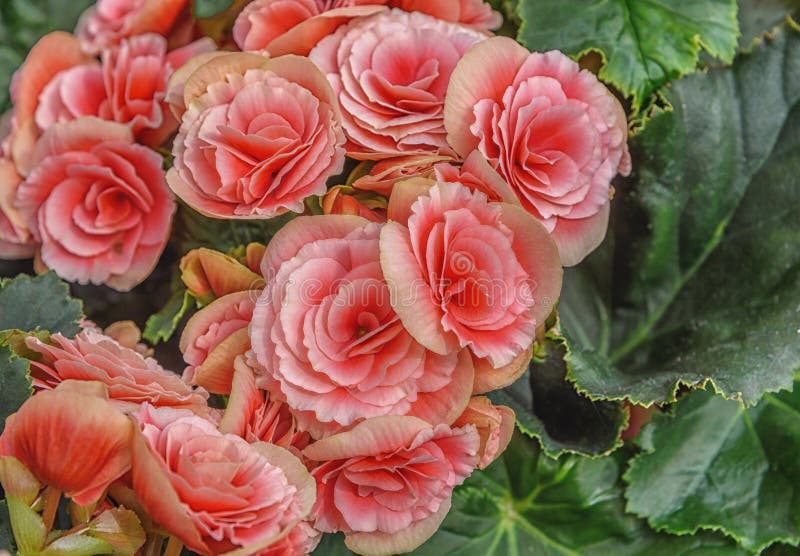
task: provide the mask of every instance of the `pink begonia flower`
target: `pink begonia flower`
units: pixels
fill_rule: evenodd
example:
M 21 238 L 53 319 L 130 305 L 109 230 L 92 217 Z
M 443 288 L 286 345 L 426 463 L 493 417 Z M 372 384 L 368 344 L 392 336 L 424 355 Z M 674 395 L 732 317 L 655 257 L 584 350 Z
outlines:
M 472 424 L 476 429 L 480 437 L 480 446 L 479 450 L 480 460 L 477 466 L 480 469 L 486 469 L 498 456 L 504 452 L 511 440 L 515 426 L 515 412 L 508 407 L 500 405 L 496 406 L 486 397 L 477 396 L 472 398 L 463 414 L 453 423 L 453 427 L 461 427 Z
M 617 173 L 626 174 L 630 171 L 630 159 L 627 148 L 627 124 L 625 114 L 619 102 L 596 77 L 560 52 L 531 53 L 512 39 L 496 37 L 479 44 L 464 56 L 453 73 L 448 90 L 444 119 L 450 145 L 463 157 L 478 149 L 514 190 L 523 207 L 541 221 L 556 242 L 565 266 L 575 265 L 602 242 L 607 228 L 610 202 L 610 182 Z
M 86 506 L 99 502 L 110 484 L 127 472 L 131 466 L 131 446 L 134 430 L 132 422 L 109 402 L 105 385 L 97 382 L 79 382 L 70 380 L 62 383 L 54 390 L 43 392 L 28 399 L 16 413 L 7 418 L 6 425 L 0 440 L 0 457 L 11 456 L 17 459 L 42 483 L 63 492 L 79 505 Z
M 338 27 L 354 18 L 368 16 L 387 9 L 380 4 L 385 4 L 387 0 L 255 0 L 247 5 L 236 19 L 233 29 L 234 40 L 242 51 L 267 51 L 272 57 L 288 54 L 306 55 L 321 40 L 332 33 Z
M 353 215 L 360 216 L 372 222 L 386 222 L 386 199 L 380 196 L 356 190 L 349 186 L 335 186 L 328 191 L 321 201 L 322 212 L 327 215 Z
M 376 159 L 409 154 L 450 154 L 444 124 L 444 100 L 451 74 L 464 53 L 475 44 L 486 39 L 485 35 L 472 29 L 446 22 L 418 12 L 410 13 L 396 9 L 370 17 L 356 19 L 322 40 L 308 55 L 328 77 L 342 107 L 344 129 L 348 139 L 347 150 L 349 156 L 359 159 Z
M 180 339 L 180 349 L 187 364 L 183 377 L 189 383 L 200 386 L 213 393 L 226 395 L 230 393 L 234 370 L 233 363 L 237 356 L 245 354 L 250 348 L 248 329 L 256 300 L 260 292 L 246 290 L 225 295 L 214 300 L 191 317 L 185 327 Z
M 38 389 L 52 389 L 65 380 L 94 381 L 106 384 L 110 401 L 122 412 L 129 413 L 137 411 L 140 405 L 146 402 L 152 405 L 187 409 L 204 416 L 208 413 L 207 392 L 193 389 L 186 384 L 175 374 L 162 368 L 154 359 L 142 356 L 139 352 L 121 345 L 115 340 L 90 327 L 81 332 L 73 339 L 66 338 L 60 334 L 51 335 L 48 344 L 32 336 L 26 339 L 28 348 L 39 354 L 41 358 L 30 361 L 34 385 Z
M 417 418 L 405 416 L 388 416 L 365 420 L 348 431 L 315 442 L 303 452 L 307 458 L 322 463 L 311 472 L 317 483 L 317 500 L 314 510 L 316 529 L 325 532 L 344 531 L 347 547 L 360 554 L 394 554 L 412 551 L 435 533 L 450 508 L 452 490 L 469 476 L 478 464 L 480 439 L 474 427 L 451 428 L 446 425 L 432 425 Z
M 9 136 L 4 140 L 5 155 L 11 157 L 19 173 L 25 178 L 34 166 L 32 156 L 36 143 L 42 132 L 36 121 L 44 89 L 60 74 L 72 68 L 79 68 L 73 76 L 80 81 L 79 87 L 72 83 L 66 83 L 64 89 L 54 86 L 53 91 L 57 96 L 58 105 L 63 111 L 59 114 L 69 114 L 71 119 L 84 115 L 91 115 L 97 108 L 96 99 L 103 94 L 102 79 L 100 67 L 96 59 L 84 53 L 77 39 L 68 33 L 56 31 L 41 38 L 31 49 L 22 65 L 13 75 L 10 91 L 10 97 L 14 108 Z
M 408 195 L 411 205 L 406 227 L 396 218 L 392 218 L 394 197 L 404 192 L 396 186 L 390 204 L 390 222 L 382 229 L 380 244 L 382 269 L 394 294 L 392 304 L 406 328 L 415 339 L 436 353 L 448 353 L 459 347 L 468 347 L 475 356 L 488 359 L 493 368 L 503 368 L 532 346 L 536 330 L 552 311 L 561 289 L 562 271 L 556 247 L 543 226 L 518 206 L 505 203 L 488 203 L 485 193 L 470 190 L 459 183 L 428 182 L 434 185 L 424 192 L 424 184 L 413 184 L 417 190 Z
M 270 398 L 269 394 L 256 387 L 256 373 L 241 355 L 234 361 L 234 372 L 229 401 L 219 426 L 221 432 L 237 435 L 252 443 L 259 441 L 271 443 L 298 453 L 308 445 L 310 438 L 308 434 L 297 430 L 296 419 L 286 404 Z
M 245 249 L 244 258 L 241 262 L 232 256 L 206 248 L 198 248 L 190 251 L 180 260 L 181 279 L 191 293 L 201 304 L 205 305 L 218 298 L 228 294 L 249 290 L 262 290 L 265 284 L 260 274 L 260 264 L 266 248 L 263 244 L 254 242 L 247 245 Z
M 41 242 L 41 262 L 65 279 L 82 283 L 104 284 L 121 291 L 128 291 L 147 277 L 157 262 L 168 239 L 175 203 L 164 181 L 161 157 L 150 149 L 133 143 L 132 133 L 127 126 L 90 117 L 51 126 L 38 142 L 33 158 L 34 169 L 17 190 L 16 205 L 25 216 L 36 240 Z
M 169 110 L 166 101 L 167 83 L 172 74 L 194 56 L 215 50 L 216 45 L 210 38 L 202 39 L 180 48 L 168 52 L 167 40 L 159 35 L 151 33 L 135 36 L 121 41 L 119 46 L 102 50 L 102 80 L 106 94 L 96 114 L 105 119 L 129 125 L 139 141 L 152 146 L 158 146 L 177 129 L 178 123 Z
M 482 31 L 487 31 L 497 29 L 502 25 L 503 19 L 500 13 L 493 10 L 490 4 L 481 0 L 390 0 L 389 5 L 408 11 L 419 11 L 443 20 L 461 24 Z
M 411 414 L 433 423 L 450 423 L 461 413 L 468 402 L 473 383 L 472 362 L 466 351 L 437 354 L 426 349 L 407 332 L 391 305 L 392 293 L 384 281 L 379 258 L 379 237 L 381 226 L 355 216 L 317 216 L 296 218 L 277 233 L 269 244 L 262 268 L 267 286 L 256 304 L 250 329 L 253 350 L 263 370 L 258 383 L 292 409 L 300 427 L 316 438 L 336 432 L 363 419 L 390 414 Z
M 32 238 L 32 234 L 28 228 L 25 220 L 14 205 L 18 187 L 22 181 L 22 177 L 18 174 L 13 161 L 8 158 L 0 157 L 0 259 L 23 259 L 33 257 L 36 246 Z
M 97 55 L 102 49 L 114 46 L 127 37 L 148 33 L 155 33 L 166 36 L 188 11 L 189 0 L 98 0 L 95 5 L 86 10 L 79 21 L 75 32 L 86 52 Z
M 195 70 L 185 83 L 173 85 L 183 89 L 186 110 L 173 149 L 175 157 L 174 166 L 167 174 L 168 183 L 175 193 L 191 206 L 205 215 L 221 218 L 268 218 L 290 211 L 303 212 L 305 197 L 324 194 L 327 178 L 341 171 L 344 162 L 343 137 L 338 104 L 326 79 L 309 60 L 292 55 L 270 59 L 250 53 L 232 53 L 213 58 Z
M 262 442 L 251 444 L 236 435 L 220 433 L 214 424 L 187 411 L 164 408 L 158 409 L 145 405 L 135 417 L 139 426 L 133 442 L 132 479 L 134 490 L 144 509 L 153 520 L 180 540 L 190 549 L 204 555 L 218 554 L 245 547 L 249 554 L 257 553 L 280 541 L 294 527 L 308 516 L 316 498 L 314 481 L 298 458 L 282 448 Z

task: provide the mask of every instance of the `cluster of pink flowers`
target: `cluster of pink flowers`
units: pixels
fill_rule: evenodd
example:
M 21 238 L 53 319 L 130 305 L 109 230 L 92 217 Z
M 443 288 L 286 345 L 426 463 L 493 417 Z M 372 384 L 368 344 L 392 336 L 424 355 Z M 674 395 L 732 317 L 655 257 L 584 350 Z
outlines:
M 364 555 L 412 551 L 436 531 L 448 511 L 453 489 L 504 451 L 514 427 L 514 413 L 481 395 L 512 384 L 527 368 L 533 345 L 560 295 L 562 267 L 577 264 L 602 241 L 607 227 L 612 177 L 629 171 L 625 114 L 616 98 L 590 73 L 559 52 L 531 53 L 512 40 L 491 34 L 503 21 L 483 0 L 259 0 L 238 3 L 218 21 L 232 36 L 205 37 L 186 0 L 100 0 L 81 20 L 75 34 L 53 33 L 38 42 L 12 81 L 13 110 L 0 159 L 0 258 L 35 256 L 37 269 L 52 269 L 66 280 L 129 290 L 149 275 L 169 239 L 176 196 L 193 210 L 217 219 L 261 219 L 298 212 L 268 243 L 247 245 L 238 258 L 205 248 L 192 251 L 181 260 L 182 281 L 202 307 L 187 323 L 179 343 L 187 367 L 180 378 L 149 358 L 129 324 L 103 332 L 89 325 L 76 337 L 27 338 L 36 393 L 8 422 L 0 441 L 0 456 L 17 458 L 42 484 L 65 494 L 81 506 L 135 500 L 141 519 L 204 555 L 244 548 L 248 554 L 304 554 L 313 550 L 323 533 L 344 532 L 349 548 Z M 209 393 L 226 396 L 224 409 L 209 406 Z M 165 170 L 162 154 L 171 151 L 171 166 Z

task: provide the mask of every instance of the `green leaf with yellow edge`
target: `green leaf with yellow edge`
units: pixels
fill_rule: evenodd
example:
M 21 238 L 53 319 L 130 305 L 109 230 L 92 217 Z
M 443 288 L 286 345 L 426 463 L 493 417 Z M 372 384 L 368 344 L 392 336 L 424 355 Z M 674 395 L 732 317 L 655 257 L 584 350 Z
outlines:
M 537 556 L 630 555 L 642 556 L 688 554 L 715 554 L 720 556 L 743 554 L 733 544 L 714 535 L 700 535 L 694 538 L 684 538 L 652 532 L 639 520 L 624 514 L 618 461 L 612 457 L 593 459 L 570 456 L 554 460 L 542 454 L 535 443 L 517 433 L 506 452 L 485 471 L 477 471 L 454 493 L 452 509 L 436 534 L 412 554 L 416 556 L 492 556 L 525 555 Z
M 734 66 L 684 78 L 668 93 L 675 110 L 656 116 L 633 142 L 635 176 L 619 185 L 612 220 L 616 224 L 605 245 L 578 268 L 568 270 L 560 306 L 565 334 L 570 341 L 570 377 L 582 392 L 603 399 L 627 399 L 644 404 L 672 401 L 679 385 L 700 385 L 710 380 L 723 395 L 753 404 L 765 393 L 791 387 L 794 369 L 800 368 L 800 331 L 796 310 L 800 303 L 800 252 L 797 248 L 800 223 L 794 216 L 800 201 L 796 178 L 800 170 L 800 34 L 787 26 L 774 38 L 739 58 Z
M 60 333 L 70 338 L 80 331 L 79 322 L 83 317 L 81 302 L 70 297 L 67 284 L 59 280 L 53 271 L 35 277 L 20 275 L 15 278 L 0 281 L 0 331 L 13 329 L 24 331 L 46 330 L 53 334 Z
M 720 530 L 733 537 L 749 550 L 758 551 L 776 542 L 797 545 L 800 541 L 800 376 L 792 393 L 768 394 L 756 407 L 748 408 L 741 403 L 716 396 L 709 390 L 697 390 L 681 398 L 675 405 L 673 413 L 656 415 L 638 438 L 644 452 L 633 459 L 626 474 L 628 510 L 647 519 L 652 526 L 677 534 L 689 534 L 699 529 Z
M 592 456 L 607 454 L 622 443 L 620 436 L 628 421 L 628 413 L 619 402 L 594 401 L 575 390 L 575 385 L 567 380 L 568 370 L 568 357 L 566 340 L 552 329 L 535 347 L 533 359 L 527 371 L 513 384 L 505 389 L 491 392 L 486 395 L 496 404 L 507 405 L 514 410 L 521 431 L 538 439 L 542 447 L 549 456 L 557 457 L 564 453 L 575 453 Z
M 17 411 L 22 404 L 32 395 L 32 382 L 29 374 L 30 370 L 28 361 L 16 356 L 8 346 L 0 345 L 0 434 L 4 430 L 6 418 Z
M 631 96 L 633 109 L 636 113 L 644 102 L 668 82 L 696 70 L 701 49 L 725 62 L 731 62 L 736 52 L 738 29 L 736 0 L 521 0 L 517 9 L 522 21 L 518 38 L 528 49 L 542 51 L 557 49 L 574 56 L 597 50 L 603 57 L 605 62 L 599 73 L 601 79 L 616 86 L 623 94 Z

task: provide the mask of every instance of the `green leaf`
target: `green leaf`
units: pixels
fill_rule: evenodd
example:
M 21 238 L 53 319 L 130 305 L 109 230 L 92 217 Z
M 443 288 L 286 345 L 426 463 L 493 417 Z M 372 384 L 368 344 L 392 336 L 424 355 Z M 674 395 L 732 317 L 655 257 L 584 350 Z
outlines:
M 10 516 L 7 501 L 3 499 L 0 502 L 0 547 L 10 551 L 10 552 L 15 553 L 16 545 L 14 540 L 13 531 L 11 527 Z
M 728 63 L 734 58 L 739 31 L 736 16 L 736 0 L 592 0 L 583 2 L 558 0 L 528 0 L 520 2 L 518 10 L 523 21 L 518 38 L 529 49 L 542 51 L 556 49 L 575 56 L 595 50 L 604 57 L 605 63 L 599 74 L 600 78 L 614 85 L 626 95 L 631 95 L 635 113 L 644 101 L 669 81 L 691 72 L 695 69 L 701 49 Z
M 587 455 L 601 455 L 609 452 L 621 444 L 620 435 L 627 424 L 628 416 L 620 403 L 592 400 L 576 391 L 574 385 L 566 380 L 568 370 L 566 341 L 551 330 L 537 348 L 532 362 L 526 373 L 512 385 L 503 390 L 491 392 L 487 395 L 495 403 L 509 406 L 515 411 L 520 429 L 530 436 L 536 437 L 547 454 L 556 458 L 567 451 Z
M 168 302 L 159 312 L 152 315 L 147 320 L 143 334 L 143 338 L 152 344 L 156 344 L 160 342 L 169 340 L 175 332 L 180 322 L 186 314 L 195 304 L 195 298 L 188 290 L 183 289 L 174 293 Z
M 784 21 L 788 15 L 800 8 L 800 0 L 738 0 L 738 16 L 741 33 L 739 44 L 739 49 L 749 49 L 755 40 L 763 36 Z
M 748 409 L 742 403 L 721 398 L 708 391 L 699 390 L 683 397 L 676 403 L 673 415 L 656 415 L 640 437 L 643 453 L 632 460 L 624 479 L 630 484 L 627 491 L 628 510 L 649 520 L 651 525 L 679 534 L 688 534 L 700 528 L 723 530 L 749 549 L 757 551 L 775 542 L 800 543 L 800 376 L 793 393 L 768 394 L 760 404 Z
M 763 393 L 791 387 L 794 370 L 800 367 L 800 338 L 796 309 L 800 304 L 800 251 L 796 247 L 800 224 L 794 216 L 800 200 L 800 190 L 795 185 L 800 166 L 800 35 L 789 28 L 739 59 L 733 67 L 688 77 L 675 84 L 668 96 L 675 110 L 655 117 L 633 143 L 636 176 L 620 186 L 613 218 L 618 224 L 610 241 L 581 268 L 567 272 L 561 305 L 565 334 L 571 340 L 571 376 L 581 390 L 595 397 L 631 400 L 644 403 L 671 401 L 679 384 L 699 385 L 710 379 L 724 395 L 754 404 Z M 608 347 L 590 343 L 603 335 L 581 333 L 581 324 L 604 322 Z
M 17 411 L 22 404 L 32 395 L 32 382 L 29 374 L 30 368 L 27 360 L 17 357 L 8 346 L 0 345 L 0 434 L 4 430 L 6 418 Z
M 641 521 L 624 514 L 618 462 L 612 457 L 593 459 L 570 456 L 555 460 L 540 455 L 536 444 L 517 434 L 508 449 L 499 459 L 483 472 L 477 472 L 454 492 L 453 507 L 438 532 L 428 542 L 412 553 L 417 556 L 485 556 L 528 555 L 534 556 L 631 555 L 643 556 L 685 554 L 739 554 L 732 544 L 713 535 L 704 535 L 687 539 L 651 532 Z M 701 546 L 710 550 L 701 552 Z
M 218 14 L 230 7 L 234 0 L 194 0 L 194 13 L 197 18 L 207 18 Z
M 0 5 L 0 57 L 0 113 L 8 107 L 8 87 L 12 74 L 38 39 L 46 33 L 56 30 L 72 31 L 81 13 L 94 2 L 90 0 L 4 0 Z
M 25 331 L 46 330 L 52 333 L 61 333 L 71 338 L 81 330 L 78 324 L 83 317 L 81 301 L 69 297 L 69 287 L 52 272 L 35 277 L 21 275 L 13 279 L 0 281 L 0 330 L 15 329 Z

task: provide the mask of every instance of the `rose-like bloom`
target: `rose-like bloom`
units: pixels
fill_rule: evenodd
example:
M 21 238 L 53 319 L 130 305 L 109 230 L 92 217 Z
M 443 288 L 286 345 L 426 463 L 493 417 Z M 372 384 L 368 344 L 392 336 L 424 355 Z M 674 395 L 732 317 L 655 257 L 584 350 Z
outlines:
M 478 396 L 472 398 L 464 413 L 453 423 L 453 427 L 461 427 L 472 424 L 476 429 L 480 437 L 480 446 L 479 450 L 480 460 L 477 466 L 480 469 L 484 469 L 490 464 L 506 449 L 513 435 L 515 424 L 515 414 L 513 410 L 505 406 L 496 406 L 486 397 Z
M 437 182 L 459 183 L 473 191 L 479 191 L 485 194 L 488 200 L 520 205 L 518 199 L 509 185 L 491 166 L 482 154 L 478 151 L 472 151 L 459 168 L 453 164 L 443 163 L 436 164 L 434 168 L 434 175 Z
M 318 496 L 314 511 L 316 528 L 324 532 L 344 531 L 347 547 L 360 554 L 394 554 L 412 551 L 435 533 L 450 508 L 452 490 L 474 471 L 479 459 L 478 450 L 480 441 L 474 427 L 452 428 L 445 425 L 434 426 L 413 417 L 389 416 L 367 420 L 350 430 L 316 442 L 303 451 L 307 458 L 323 463 L 314 469 L 312 474 L 316 480 Z
M 440 19 L 457 23 L 483 31 L 487 31 L 499 28 L 502 24 L 502 15 L 492 9 L 490 4 L 481 0 L 390 0 L 390 6 L 400 8 L 406 11 L 419 11 L 433 16 Z
M 99 383 L 67 381 L 51 391 L 43 392 L 27 400 L 18 411 L 7 419 L 5 428 L 0 440 L 0 456 L 14 456 L 41 482 L 63 492 L 77 503 L 84 506 L 96 503 L 103 495 L 108 486 L 130 469 L 131 461 L 130 447 L 134 429 L 131 421 L 108 401 L 105 386 Z
M 388 0 L 256 0 L 249 3 L 236 19 L 233 29 L 234 40 L 242 51 L 267 51 L 273 56 L 288 54 L 307 55 L 311 48 L 341 25 L 354 18 L 368 16 L 385 9 L 380 4 L 385 4 Z
M 235 358 L 250 350 L 250 339 L 248 333 L 248 326 L 252 317 L 255 302 L 260 292 L 246 290 L 221 296 L 193 315 L 187 323 L 180 339 L 180 349 L 187 364 L 183 377 L 189 383 L 201 386 L 212 393 L 230 394 L 234 370 L 233 365 Z
M 121 291 L 128 291 L 147 277 L 157 262 L 168 238 L 175 203 L 164 181 L 161 157 L 146 147 L 135 144 L 129 127 L 89 117 L 51 126 L 39 141 L 33 159 L 34 169 L 18 189 L 16 203 L 27 219 L 36 239 L 42 243 L 41 261 L 65 279 L 82 283 L 104 284 Z
M 303 212 L 305 197 L 324 194 L 328 177 L 341 171 L 344 162 L 343 137 L 338 106 L 330 86 L 316 67 L 308 59 L 291 56 L 269 59 L 255 54 L 234 53 L 214 58 L 196 70 L 184 85 L 185 112 L 173 150 L 176 160 L 166 179 L 176 194 L 198 211 L 210 216 L 225 218 L 259 218 L 272 217 L 288 211 Z
M 132 471 L 133 487 L 144 509 L 153 520 L 179 539 L 190 549 L 205 555 L 218 554 L 242 547 L 256 553 L 279 541 L 285 533 L 308 515 L 315 499 L 314 482 L 299 459 L 284 449 L 265 443 L 250 444 L 238 436 L 220 433 L 212 423 L 185 411 L 168 409 L 156 409 L 145 405 L 136 416 L 141 433 L 134 436 Z
M 385 277 L 397 294 L 393 297 L 393 305 L 405 326 L 416 340 L 437 353 L 447 353 L 459 346 L 468 347 L 478 357 L 487 358 L 494 368 L 504 367 L 532 345 L 537 326 L 545 321 L 560 293 L 562 270 L 556 247 L 543 226 L 518 206 L 504 203 L 489 203 L 485 194 L 478 191 L 472 192 L 460 183 L 437 183 L 412 203 L 406 228 L 399 220 L 388 223 L 381 233 L 381 261 Z
M 399 182 L 414 178 L 422 177 L 427 178 L 432 176 L 434 171 L 434 165 L 453 160 L 452 157 L 436 155 L 410 155 L 389 158 L 375 162 L 369 161 L 362 162 L 354 171 L 357 177 L 352 184 L 354 188 L 376 192 L 389 197 L 394 185 Z
M 214 50 L 216 45 L 209 39 L 200 40 L 171 52 L 167 52 L 167 40 L 159 35 L 151 33 L 125 39 L 116 47 L 102 50 L 102 81 L 104 85 L 105 97 L 97 112 L 100 117 L 129 125 L 140 141 L 153 146 L 159 145 L 178 127 L 178 123 L 168 109 L 166 101 L 167 82 L 175 70 L 179 68 L 189 59 L 196 55 Z
M 83 52 L 77 39 L 68 33 L 57 31 L 44 36 L 32 48 L 23 63 L 12 78 L 10 93 L 13 109 L 10 134 L 4 141 L 5 155 L 12 158 L 17 170 L 24 178 L 34 166 L 32 158 L 34 149 L 42 130 L 37 124 L 37 118 L 49 125 L 61 116 L 71 119 L 97 109 L 97 96 L 102 94 L 99 90 L 102 80 L 97 60 Z M 73 68 L 82 68 L 68 80 L 52 87 L 49 95 L 43 95 L 44 90 L 58 75 Z M 41 100 L 54 104 L 53 110 L 40 110 Z M 59 116 L 53 116 L 50 112 L 55 112 Z
M 418 12 L 409 13 L 396 9 L 367 18 L 361 18 L 341 27 L 333 34 L 322 40 L 308 56 L 327 74 L 342 107 L 344 128 L 348 138 L 347 154 L 358 159 L 379 159 L 397 155 L 449 153 L 444 125 L 444 100 L 451 74 L 457 63 L 469 48 L 486 37 L 477 31 L 440 20 Z
M 201 390 L 194 390 L 187 385 L 174 373 L 164 370 L 154 359 L 144 357 L 138 352 L 123 346 L 113 339 L 89 327 L 75 336 L 72 340 L 59 334 L 51 335 L 48 344 L 34 337 L 26 338 L 27 347 L 41 355 L 39 359 L 30 361 L 35 388 L 40 389 L 51 389 L 66 380 L 85 381 L 95 381 L 106 385 L 110 401 L 121 411 L 128 413 L 136 411 L 143 402 L 153 405 L 189 409 L 204 416 L 207 411 L 207 393 Z
M 355 216 L 297 217 L 276 234 L 269 245 L 261 270 L 268 279 L 267 286 L 256 304 L 250 329 L 253 350 L 263 371 L 259 383 L 276 398 L 289 404 L 302 430 L 308 430 L 314 438 L 336 432 L 363 419 L 388 414 L 412 414 L 433 423 L 451 423 L 467 404 L 473 381 L 473 369 L 468 353 L 454 351 L 439 355 L 426 349 L 409 335 L 391 305 L 392 295 L 382 275 L 379 257 L 380 226 Z
M 205 248 L 194 249 L 185 255 L 180 261 L 181 279 L 187 288 L 197 299 L 200 303 L 205 305 L 216 299 L 228 294 L 255 289 L 261 290 L 265 284 L 259 273 L 260 266 L 265 250 L 265 246 L 254 242 L 246 246 L 242 262 L 230 255 Z
M 9 158 L 0 157 L 0 259 L 23 259 L 33 256 L 35 249 L 31 233 L 26 224 L 25 220 L 14 205 L 17 190 L 23 178 L 18 174 L 13 162 Z
M 610 182 L 617 173 L 627 174 L 630 170 L 630 159 L 627 148 L 627 126 L 625 114 L 619 102 L 594 75 L 558 51 L 531 53 L 511 39 L 496 37 L 477 45 L 458 64 L 450 82 L 445 109 L 445 124 L 450 145 L 464 158 L 477 148 L 514 190 L 524 208 L 542 222 L 557 243 L 563 263 L 568 266 L 576 264 L 601 243 L 606 231 L 610 202 Z
M 219 426 L 220 432 L 238 435 L 251 443 L 261 441 L 271 443 L 298 453 L 309 444 L 309 436 L 306 432 L 298 432 L 295 419 L 287 404 L 272 399 L 256 386 L 256 376 L 253 370 L 241 355 L 234 362 L 234 373 L 229 401 Z
M 126 37 L 147 33 L 167 35 L 179 19 L 189 0 L 98 0 L 96 4 L 85 11 L 76 28 L 76 34 L 87 52 L 97 54 L 104 48 L 114 46 Z

